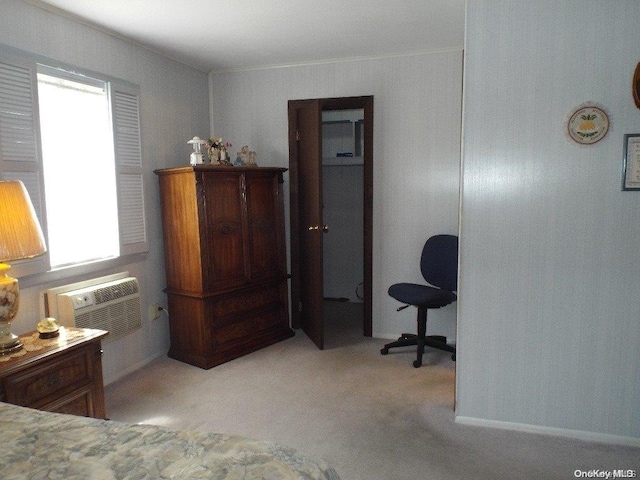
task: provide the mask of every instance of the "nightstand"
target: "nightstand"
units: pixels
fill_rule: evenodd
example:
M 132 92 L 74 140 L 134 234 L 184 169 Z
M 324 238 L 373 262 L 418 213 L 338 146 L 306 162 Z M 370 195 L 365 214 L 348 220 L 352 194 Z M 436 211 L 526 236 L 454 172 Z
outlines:
M 106 419 L 101 356 L 101 339 L 109 333 L 102 330 L 65 327 L 60 327 L 60 336 L 49 339 L 40 339 L 37 332 L 32 332 L 19 337 L 24 346 L 20 351 L 4 356 L 0 356 L 0 401 L 13 404 L 47 411 Z

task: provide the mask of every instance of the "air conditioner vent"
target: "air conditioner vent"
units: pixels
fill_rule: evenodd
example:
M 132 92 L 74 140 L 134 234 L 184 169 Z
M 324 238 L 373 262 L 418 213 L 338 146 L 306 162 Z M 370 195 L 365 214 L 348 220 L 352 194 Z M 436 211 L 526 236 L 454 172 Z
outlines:
M 97 309 L 79 313 L 75 319 L 75 326 L 85 328 L 101 329 L 110 332 L 102 343 L 107 343 L 123 337 L 127 335 L 131 332 L 141 327 L 141 313 L 139 297 L 127 299 Z
M 126 281 L 119 284 L 98 288 L 94 291 L 95 303 L 99 304 L 107 302 L 130 295 L 138 294 L 138 283 L 136 279 L 132 279 L 127 281 Z

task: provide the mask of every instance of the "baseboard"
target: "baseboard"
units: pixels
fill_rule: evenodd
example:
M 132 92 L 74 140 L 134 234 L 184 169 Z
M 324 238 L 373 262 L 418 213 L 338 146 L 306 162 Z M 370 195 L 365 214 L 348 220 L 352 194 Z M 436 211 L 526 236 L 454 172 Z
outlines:
M 623 436 L 594 432 L 533 425 L 501 421 L 481 419 L 472 417 L 460 416 L 455 416 L 455 422 L 466 425 L 476 426 L 509 430 L 563 437 L 576 439 L 585 441 L 636 447 L 640 447 L 640 438 Z
M 139 362 L 125 369 L 120 371 L 115 375 L 108 378 L 106 376 L 103 380 L 105 386 L 106 386 L 143 367 L 160 357 L 166 355 L 166 351 L 162 351 L 146 358 Z
M 399 334 L 379 333 L 375 333 L 372 337 L 386 340 L 388 339 L 391 340 L 397 340 L 399 336 Z

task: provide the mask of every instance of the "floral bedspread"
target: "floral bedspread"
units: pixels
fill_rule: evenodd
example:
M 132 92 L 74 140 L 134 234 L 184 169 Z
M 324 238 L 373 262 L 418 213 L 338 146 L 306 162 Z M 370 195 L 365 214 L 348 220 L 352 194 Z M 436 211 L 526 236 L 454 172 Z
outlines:
M 151 425 L 136 425 L 39 411 L 0 403 L 0 476 L 5 480 L 43 479 L 88 480 L 224 479 L 258 479 L 262 480 L 311 479 L 340 480 L 336 471 L 322 460 L 302 453 L 291 448 L 238 436 L 190 431 L 177 431 Z

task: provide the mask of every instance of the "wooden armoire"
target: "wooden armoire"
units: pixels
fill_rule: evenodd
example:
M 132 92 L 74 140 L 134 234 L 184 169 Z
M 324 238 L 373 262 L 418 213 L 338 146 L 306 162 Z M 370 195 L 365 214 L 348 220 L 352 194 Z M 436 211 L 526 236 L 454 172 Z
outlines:
M 284 210 L 282 187 L 284 168 L 241 167 L 197 165 L 156 170 L 159 179 L 166 267 L 166 276 L 171 345 L 168 355 L 172 358 L 207 369 L 295 335 L 289 326 Z

